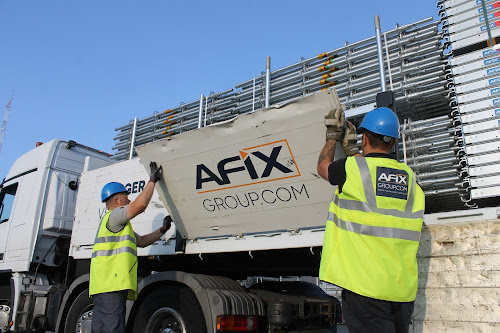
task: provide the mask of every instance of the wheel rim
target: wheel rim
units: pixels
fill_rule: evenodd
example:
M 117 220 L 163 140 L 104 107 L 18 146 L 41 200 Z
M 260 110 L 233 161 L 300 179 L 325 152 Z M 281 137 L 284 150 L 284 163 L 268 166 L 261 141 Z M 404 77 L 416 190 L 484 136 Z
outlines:
M 76 326 L 76 333 L 91 333 L 91 329 L 92 317 L 93 311 L 91 310 L 83 313 L 82 314 L 78 319 Z
M 5 305 L 0 305 L 0 333 L 7 332 L 10 326 L 9 323 L 9 321 L 11 309 L 9 306 Z
M 146 333 L 187 333 L 186 329 L 186 325 L 181 315 L 175 310 L 168 307 L 164 307 L 157 310 L 150 318 L 147 324 L 146 329 Z

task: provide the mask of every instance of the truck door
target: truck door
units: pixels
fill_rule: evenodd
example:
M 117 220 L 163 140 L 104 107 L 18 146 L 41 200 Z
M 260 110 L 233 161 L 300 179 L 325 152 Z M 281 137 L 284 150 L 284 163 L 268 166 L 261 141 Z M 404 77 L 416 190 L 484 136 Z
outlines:
M 2 188 L 0 192 L 0 264 L 4 262 L 5 258 L 6 246 L 8 242 L 8 239 L 10 224 L 9 222 L 12 214 L 15 196 L 18 188 L 18 183 L 15 183 Z

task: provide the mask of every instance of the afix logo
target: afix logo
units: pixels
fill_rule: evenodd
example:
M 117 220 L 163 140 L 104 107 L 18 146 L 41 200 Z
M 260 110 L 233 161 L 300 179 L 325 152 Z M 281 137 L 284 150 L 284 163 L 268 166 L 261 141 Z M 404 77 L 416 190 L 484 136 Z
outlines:
M 487 7 L 486 5 L 486 10 L 488 11 L 494 9 L 493 5 L 488 5 Z M 482 14 L 483 12 L 483 8 L 479 8 L 478 11 L 479 14 Z
M 494 67 L 496 68 L 488 69 L 487 72 L 487 76 L 496 74 L 500 73 L 500 67 Z
M 246 148 L 239 150 L 239 154 L 222 159 L 215 165 L 198 164 L 196 170 L 196 188 L 199 194 L 209 192 L 273 181 L 300 176 L 300 172 L 293 156 L 287 140 L 281 140 L 265 144 Z
M 483 52 L 483 57 L 488 56 L 490 55 L 499 53 L 499 50 L 497 49 L 492 49 L 484 51 Z
M 489 20 L 494 19 L 494 14 L 489 14 L 487 15 Z M 479 18 L 479 21 L 482 22 L 480 23 L 485 22 L 485 16 L 483 16 Z
M 491 95 L 495 95 L 500 93 L 500 88 L 493 88 L 495 89 L 491 89 L 490 92 Z
M 485 26 L 481 26 L 480 30 L 482 31 L 486 31 L 487 29 L 487 25 L 483 25 Z M 491 29 L 495 27 L 495 25 L 496 24 L 492 23 L 490 25 L 489 23 L 489 28 Z
M 489 59 L 485 60 L 484 61 L 484 65 L 489 65 L 500 62 L 500 57 L 496 57 L 494 58 Z
M 495 112 L 495 116 L 500 116 L 500 109 L 496 109 Z
M 497 20 L 497 22 L 490 23 L 489 26 L 490 29 L 495 29 L 500 26 L 500 24 Z M 488 25 L 483 25 L 485 26 L 481 26 L 481 31 L 486 31 Z
M 376 174 L 377 174 L 376 191 L 376 196 L 382 196 L 401 199 L 406 199 L 408 191 L 408 183 L 409 177 L 407 172 L 403 170 L 396 169 L 383 167 L 377 167 Z
M 487 82 L 489 82 L 489 85 L 495 85 L 500 83 L 500 77 L 495 78 L 491 79 Z
M 494 99 L 492 102 L 492 105 L 495 106 L 500 104 L 500 98 L 496 98 L 498 99 Z
M 378 181 L 386 182 L 390 183 L 394 183 L 402 185 L 407 185 L 407 174 L 388 174 L 384 172 L 382 172 L 378 178 Z

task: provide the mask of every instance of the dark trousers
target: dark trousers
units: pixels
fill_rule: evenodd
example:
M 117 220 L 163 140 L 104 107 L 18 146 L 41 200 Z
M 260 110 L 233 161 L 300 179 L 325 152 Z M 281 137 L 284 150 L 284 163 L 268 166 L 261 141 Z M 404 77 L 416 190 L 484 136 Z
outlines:
M 92 318 L 91 333 L 125 333 L 125 326 L 126 304 L 128 291 L 126 290 L 113 292 L 104 293 L 93 295 L 93 301 L 94 305 Z
M 408 333 L 412 314 L 414 307 L 414 302 L 394 302 L 379 300 L 363 296 L 344 289 L 342 292 L 342 305 L 343 317 L 350 333 Z

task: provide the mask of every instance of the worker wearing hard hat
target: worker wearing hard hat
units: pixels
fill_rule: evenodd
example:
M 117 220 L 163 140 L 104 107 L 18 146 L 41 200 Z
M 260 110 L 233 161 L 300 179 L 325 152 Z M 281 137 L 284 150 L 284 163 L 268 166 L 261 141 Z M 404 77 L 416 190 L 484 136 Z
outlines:
M 406 165 L 395 160 L 390 152 L 399 136 L 399 122 L 396 114 L 386 107 L 379 107 L 366 114 L 359 127 L 362 134 L 362 156 L 358 151 L 356 129 L 352 123 L 346 122 L 343 109 L 332 110 L 324 119 L 327 129 L 326 142 L 320 154 L 317 167 L 319 175 L 337 187 L 328 211 L 319 275 L 320 279 L 343 288 L 342 296 L 343 316 L 350 333 L 363 332 L 408 332 L 416 295 L 418 276 L 416 256 L 423 220 L 425 201 L 423 192 L 417 183 L 414 172 Z M 342 141 L 342 146 L 347 157 L 333 161 L 337 141 Z
M 142 236 L 135 233 L 129 221 L 146 209 L 152 197 L 154 190 L 154 184 L 161 178 L 161 168 L 157 167 L 156 163 L 152 162 L 150 166 L 151 171 L 150 180 L 136 199 L 132 203 L 128 198 L 128 192 L 123 184 L 115 182 L 107 183 L 101 191 L 101 200 L 106 203 L 107 211 L 100 223 L 93 249 L 90 272 L 89 294 L 93 298 L 94 306 L 92 320 L 92 333 L 125 332 L 126 299 L 135 300 L 137 296 L 137 246 L 142 247 L 149 246 L 159 239 L 170 228 L 172 220 L 169 215 L 163 219 L 163 226 L 149 234 Z

